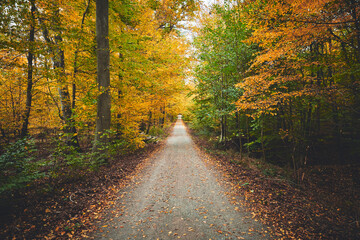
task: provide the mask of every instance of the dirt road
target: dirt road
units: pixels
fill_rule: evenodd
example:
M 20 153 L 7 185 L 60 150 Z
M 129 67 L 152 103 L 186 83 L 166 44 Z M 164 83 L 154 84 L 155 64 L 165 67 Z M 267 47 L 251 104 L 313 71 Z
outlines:
M 261 234 L 263 226 L 251 218 L 251 214 L 229 203 L 222 186 L 218 181 L 222 179 L 217 172 L 207 167 L 201 159 L 180 118 L 176 124 L 172 134 L 167 140 L 165 147 L 150 161 L 150 165 L 144 169 L 143 173 L 127 188 L 121 193 L 123 197 L 118 201 L 117 206 L 109 215 L 108 220 L 103 222 L 99 225 L 102 232 L 96 232 L 95 239 L 230 239 L 265 239 L 269 237 Z

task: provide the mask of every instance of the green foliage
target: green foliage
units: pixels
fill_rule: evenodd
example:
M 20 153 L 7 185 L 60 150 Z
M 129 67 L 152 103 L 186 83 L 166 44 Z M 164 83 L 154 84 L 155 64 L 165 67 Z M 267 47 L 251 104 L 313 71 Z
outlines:
M 51 155 L 51 159 L 47 162 L 47 166 L 51 168 L 49 170 L 52 177 L 57 177 L 63 170 L 67 169 L 71 171 L 76 171 L 80 170 L 87 171 L 93 171 L 97 169 L 102 165 L 106 164 L 108 157 L 103 150 L 107 148 L 102 143 L 99 147 L 99 152 L 94 152 L 90 151 L 86 152 L 80 152 L 75 146 L 70 146 L 65 142 L 60 139 L 56 141 L 57 146 L 56 147 Z
M 157 137 L 161 137 L 165 134 L 164 129 L 158 126 L 154 126 L 152 127 L 151 127 L 149 131 L 149 135 Z
M 242 133 L 246 132 L 246 117 L 239 116 L 235 114 L 236 108 L 235 103 L 242 93 L 241 89 L 237 88 L 235 85 L 242 81 L 247 74 L 250 62 L 256 49 L 255 47 L 244 42 L 251 33 L 244 20 L 238 7 L 225 4 L 223 5 L 214 5 L 210 15 L 203 19 L 203 24 L 196 39 L 194 44 L 197 49 L 196 57 L 200 62 L 195 70 L 195 80 L 196 86 L 193 92 L 194 96 L 195 106 L 192 111 L 194 116 L 192 127 L 197 130 L 202 134 L 209 136 L 217 136 L 218 141 L 222 144 L 242 137 Z
M 6 150 L 0 157 L 0 193 L 13 190 L 24 187 L 30 182 L 36 179 L 43 177 L 44 173 L 40 172 L 40 170 L 42 163 L 38 161 L 34 158 L 34 153 L 36 150 L 34 140 L 30 138 L 23 138 L 14 143 L 12 143 L 8 146 Z
M 294 172 L 308 164 L 354 162 L 358 160 L 360 128 L 359 60 L 358 42 L 359 36 L 353 20 L 358 18 L 357 14 L 348 14 L 356 7 L 346 1 L 328 1 L 322 2 L 304 1 L 300 4 L 295 1 L 225 2 L 219 5 L 213 5 L 209 15 L 203 14 L 195 43 L 196 57 L 199 63 L 195 70 L 195 83 L 192 127 L 202 134 L 218 140 L 217 146 L 221 148 L 236 146 L 240 152 L 246 149 L 251 156 L 262 157 L 268 162 L 292 168 Z M 306 23 L 305 19 L 313 19 L 314 24 Z M 340 21 L 336 23 L 331 22 L 334 16 Z
M 114 139 L 111 143 L 107 145 L 108 153 L 113 156 L 116 155 L 122 154 L 131 153 L 138 149 L 139 149 L 139 147 L 136 141 L 130 141 L 127 139 L 119 138 L 121 139 Z

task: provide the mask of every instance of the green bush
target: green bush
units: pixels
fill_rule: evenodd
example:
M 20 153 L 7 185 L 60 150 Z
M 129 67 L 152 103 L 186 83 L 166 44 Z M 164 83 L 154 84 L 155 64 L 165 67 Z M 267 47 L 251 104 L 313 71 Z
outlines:
M 163 128 L 155 126 L 153 126 L 149 131 L 149 135 L 159 137 L 163 136 L 164 134 L 165 133 Z
M 64 141 L 58 140 L 57 146 L 52 155 L 52 160 L 51 160 L 53 167 L 51 171 L 52 176 L 55 177 L 59 175 L 59 170 L 64 168 L 75 171 L 79 170 L 92 171 L 96 169 L 100 166 L 106 163 L 107 158 L 104 153 L 100 153 L 106 151 L 107 145 L 100 144 L 99 148 L 99 152 L 91 152 L 93 151 L 85 152 L 81 152 L 76 148 L 72 146 L 67 145 Z
M 41 166 L 40 162 L 35 161 L 33 154 L 36 150 L 34 140 L 30 138 L 19 139 L 16 143 L 11 143 L 6 149 L 4 153 L 0 157 L 0 193 L 7 191 L 9 191 L 23 187 L 30 182 L 36 179 L 44 176 L 44 174 L 39 171 Z

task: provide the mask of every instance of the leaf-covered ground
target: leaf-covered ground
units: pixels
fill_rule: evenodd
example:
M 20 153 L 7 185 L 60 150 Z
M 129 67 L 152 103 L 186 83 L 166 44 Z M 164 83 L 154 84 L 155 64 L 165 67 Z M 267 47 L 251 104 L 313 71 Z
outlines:
M 24 191 L 20 191 L 15 195 L 1 198 L 0 233 L 0 239 L 52 239 L 87 238 L 89 234 L 94 228 L 93 224 L 103 210 L 111 205 L 112 200 L 117 197 L 117 192 L 134 176 L 141 167 L 143 162 L 152 154 L 161 148 L 162 143 L 150 144 L 146 147 L 132 154 L 126 156 L 122 155 L 114 159 L 107 165 L 101 167 L 98 171 L 85 173 L 75 171 L 72 175 L 66 174 L 55 179 L 43 179 Z
M 262 164 L 252 159 L 240 159 L 238 155 L 215 150 L 210 143 L 200 137 L 194 136 L 193 138 L 202 154 L 208 168 L 214 168 L 222 173 L 228 196 L 232 201 L 234 207 L 240 209 L 248 209 L 252 219 L 261 220 L 273 239 L 360 239 L 359 216 L 360 187 L 359 180 L 359 166 L 336 166 L 318 167 L 304 170 L 305 175 L 304 180 L 301 184 L 296 184 L 279 174 L 280 170 L 267 166 L 258 166 Z M 161 149 L 162 144 L 151 144 L 145 149 L 134 154 L 115 159 L 107 166 L 102 167 L 98 172 L 80 174 L 81 177 L 66 177 L 54 179 L 45 179 L 25 191 L 20 192 L 16 195 L 1 200 L 1 218 L 0 239 L 67 239 L 90 238 L 94 231 L 106 231 L 109 226 L 105 225 L 98 225 L 110 217 L 106 214 L 113 211 L 121 197 L 128 184 L 139 175 L 148 164 L 154 154 Z M 195 210 L 207 221 L 206 205 Z M 174 238 L 180 237 L 176 231 L 168 231 L 166 236 Z M 218 236 L 225 236 L 224 229 L 218 228 Z M 189 235 L 193 234 L 194 228 L 190 226 L 186 230 Z M 172 209 L 165 210 L 160 214 L 168 214 Z M 246 234 L 251 233 L 251 227 Z M 119 225 L 120 229 L 125 226 Z
M 267 226 L 260 223 L 254 218 L 253 214 L 240 204 L 244 199 L 234 197 L 235 201 L 232 205 L 225 194 L 227 188 L 223 184 L 223 179 L 217 170 L 205 164 L 201 154 L 196 149 L 182 122 L 178 120 L 171 135 L 167 140 L 163 149 L 148 161 L 142 173 L 135 177 L 131 184 L 118 194 L 118 198 L 106 216 L 102 214 L 102 219 L 98 219 L 98 231 L 94 234 L 95 239 L 224 239 L 253 239 L 257 240 L 269 238 Z
M 272 238 L 277 239 L 360 239 L 359 213 L 360 199 L 360 192 L 359 175 L 360 166 L 338 166 L 316 167 L 304 169 L 304 180 L 298 185 L 282 175 L 281 169 L 274 166 L 267 166 L 255 159 L 241 159 L 239 154 L 216 150 L 206 139 L 193 134 L 194 140 L 204 153 L 208 153 L 210 164 L 218 168 L 228 180 L 228 184 L 232 189 L 229 194 L 235 196 L 245 196 L 244 204 L 265 224 L 271 226 Z

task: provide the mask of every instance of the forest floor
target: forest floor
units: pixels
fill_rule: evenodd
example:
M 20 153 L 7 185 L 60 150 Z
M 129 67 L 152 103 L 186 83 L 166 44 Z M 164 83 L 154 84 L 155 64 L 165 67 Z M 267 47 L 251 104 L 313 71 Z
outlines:
M 304 171 L 305 177 L 301 183 L 296 183 L 285 177 L 280 168 L 266 165 L 257 160 L 241 157 L 236 153 L 218 150 L 204 138 L 192 134 L 193 143 L 182 124 L 177 124 L 172 135 L 168 139 L 158 144 L 150 144 L 144 149 L 126 156 L 119 156 L 95 172 L 84 173 L 56 179 L 44 179 L 15 196 L 10 197 L 0 203 L 0 239 L 81 239 L 85 238 L 122 239 L 133 237 L 148 239 L 156 236 L 160 239 L 267 239 L 360 239 L 359 213 L 360 199 L 359 172 L 359 166 L 337 166 L 317 167 Z
M 360 165 L 310 166 L 301 170 L 302 180 L 297 182 L 285 169 L 266 163 L 261 160 L 241 156 L 238 152 L 218 149 L 206 137 L 198 135 L 191 130 L 194 141 L 211 160 L 211 162 L 223 175 L 231 189 L 230 191 L 233 196 L 244 196 L 246 206 L 251 210 L 253 215 L 263 223 L 271 227 L 269 231 L 272 239 L 360 239 Z
M 118 191 L 128 184 L 147 159 L 162 148 L 163 141 L 158 141 L 160 142 L 147 144 L 146 147 L 128 155 L 119 155 L 109 161 L 109 164 L 102 166 L 97 171 L 83 171 L 64 169 L 59 171 L 59 175 L 55 178 L 45 178 L 40 180 L 23 190 L 17 192 L 10 196 L 1 196 L 0 201 L 0 239 L 73 239 L 88 238 L 87 234 L 95 229 L 96 225 L 93 224 L 103 210 L 110 206 L 113 199 L 117 197 Z M 54 146 L 47 142 L 38 144 L 39 152 L 38 157 L 47 158 L 50 150 L 57 146 Z M 172 128 L 167 130 L 168 134 Z

